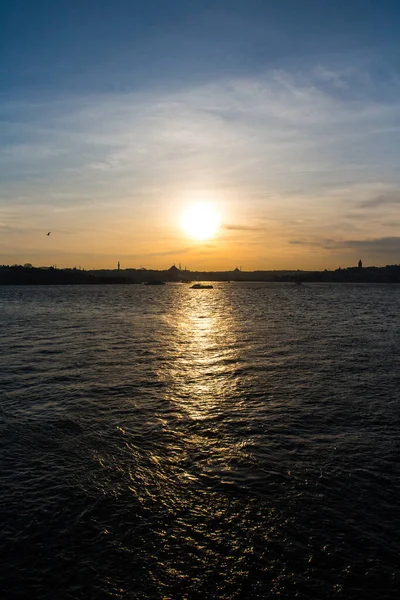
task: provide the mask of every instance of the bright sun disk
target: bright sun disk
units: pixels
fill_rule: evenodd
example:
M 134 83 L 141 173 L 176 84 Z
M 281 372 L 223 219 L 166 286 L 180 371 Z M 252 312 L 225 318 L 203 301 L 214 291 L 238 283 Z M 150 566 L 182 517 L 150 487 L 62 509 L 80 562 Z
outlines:
M 214 208 L 208 204 L 197 203 L 189 207 L 183 214 L 181 222 L 182 228 L 187 235 L 193 239 L 201 241 L 209 239 L 215 236 L 220 226 L 220 217 Z

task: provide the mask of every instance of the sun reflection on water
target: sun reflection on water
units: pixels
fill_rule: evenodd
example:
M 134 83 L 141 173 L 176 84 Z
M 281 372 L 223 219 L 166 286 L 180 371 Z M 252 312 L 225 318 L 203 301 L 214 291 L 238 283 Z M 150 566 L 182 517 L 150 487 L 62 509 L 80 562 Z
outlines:
M 179 297 L 178 303 L 169 323 L 171 330 L 170 341 L 172 345 L 171 352 L 176 359 L 168 365 L 168 400 L 190 418 L 198 420 L 206 418 L 212 413 L 220 411 L 225 400 L 235 394 L 236 383 L 235 370 L 239 352 L 234 332 L 234 315 L 232 307 L 221 289 L 215 288 L 211 291 L 185 289 Z

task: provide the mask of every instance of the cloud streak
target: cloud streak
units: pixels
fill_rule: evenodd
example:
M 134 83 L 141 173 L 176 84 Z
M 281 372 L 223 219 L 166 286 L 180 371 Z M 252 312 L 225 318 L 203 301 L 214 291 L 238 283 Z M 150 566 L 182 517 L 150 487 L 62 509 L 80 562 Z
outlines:
M 390 206 L 398 207 L 400 204 L 400 190 L 397 190 L 391 193 L 383 194 L 377 196 L 373 198 L 360 203 L 359 206 L 362 209 L 367 209 L 380 208 Z
M 229 231 L 248 231 L 253 232 L 264 231 L 264 228 L 259 226 L 246 225 L 236 224 L 223 224 L 222 228 Z
M 290 244 L 303 246 L 309 246 L 323 250 L 333 250 L 354 249 L 360 252 L 382 256 L 391 255 L 398 255 L 398 262 L 400 257 L 400 236 L 392 236 L 390 237 L 385 237 L 361 239 L 348 239 L 336 240 L 332 239 L 308 240 L 290 240 Z

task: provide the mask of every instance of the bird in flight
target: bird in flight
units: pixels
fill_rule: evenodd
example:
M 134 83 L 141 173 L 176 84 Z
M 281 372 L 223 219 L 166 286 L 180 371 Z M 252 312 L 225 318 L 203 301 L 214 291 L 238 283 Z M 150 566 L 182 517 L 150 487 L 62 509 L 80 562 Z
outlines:
M 47 232 L 46 236 L 47 235 L 48 236 L 50 236 L 51 232 L 52 231 Z

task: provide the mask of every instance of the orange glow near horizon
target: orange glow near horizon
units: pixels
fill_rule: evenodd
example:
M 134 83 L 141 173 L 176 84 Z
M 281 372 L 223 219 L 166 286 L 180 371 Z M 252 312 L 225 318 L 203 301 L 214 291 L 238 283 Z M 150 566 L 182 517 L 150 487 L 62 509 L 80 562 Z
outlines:
M 91 206 L 67 209 L 33 217 L 19 209 L 15 213 L 19 228 L 2 228 L 0 243 L 1 264 L 19 264 L 30 263 L 37 267 L 55 265 L 60 268 L 115 269 L 120 261 L 121 269 L 145 267 L 149 269 L 163 270 L 180 263 L 193 271 L 230 271 L 241 265 L 244 271 L 292 269 L 317 270 L 355 265 L 360 257 L 359 250 L 339 246 L 333 249 L 324 246 L 324 230 L 320 232 L 321 246 L 313 231 L 312 218 L 293 212 L 290 223 L 281 211 L 285 204 L 281 198 L 273 204 L 270 200 L 268 213 L 260 211 L 253 201 L 241 202 L 241 197 L 216 188 L 210 189 L 186 190 L 173 190 L 161 201 L 144 202 L 138 207 L 124 197 L 118 199 L 122 211 L 115 211 L 113 207 L 106 205 L 94 212 Z M 366 263 L 387 264 L 363 254 L 362 258 Z M 335 234 L 329 224 L 329 234 L 339 238 L 340 230 Z M 367 229 L 359 235 L 367 238 Z M 46 232 L 52 230 L 51 237 L 46 236 Z M 329 222 L 334 218 L 329 213 Z

